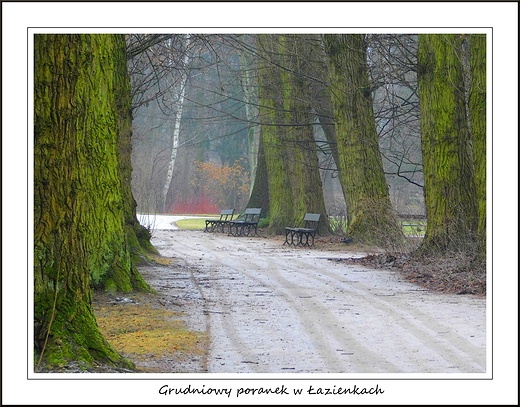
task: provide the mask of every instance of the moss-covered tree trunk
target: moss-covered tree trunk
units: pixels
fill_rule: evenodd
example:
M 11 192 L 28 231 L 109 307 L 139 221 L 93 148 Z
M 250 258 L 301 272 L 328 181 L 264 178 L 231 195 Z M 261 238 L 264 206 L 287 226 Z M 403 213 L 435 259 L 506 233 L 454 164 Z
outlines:
M 337 148 L 337 144 L 334 117 L 334 113 L 330 91 L 327 85 L 328 81 L 323 77 L 324 73 L 328 71 L 327 58 L 324 47 L 322 35 L 311 36 L 312 46 L 311 44 L 313 58 L 307 73 L 311 79 L 309 82 L 311 91 L 312 103 L 313 108 L 317 116 L 329 146 L 329 151 L 333 158 L 337 170 L 339 171 L 339 156 Z
M 433 254 L 452 250 L 464 251 L 474 244 L 477 222 L 477 213 L 472 153 L 465 109 L 463 71 L 461 52 L 461 35 L 421 34 L 419 38 L 418 59 L 418 76 L 421 117 L 422 147 L 423 157 L 426 211 L 428 220 L 425 238 L 419 250 L 423 254 Z
M 308 211 L 323 214 L 319 230 L 320 235 L 330 232 L 325 207 L 321 180 L 318 167 L 318 161 L 312 125 L 313 119 L 309 87 L 302 74 L 305 55 L 301 40 L 298 35 L 259 35 L 259 48 L 262 52 L 262 58 L 259 65 L 260 103 L 260 114 L 262 122 L 262 132 L 269 183 L 270 219 L 268 233 L 283 234 L 285 227 L 297 224 Z
M 312 92 L 307 74 L 310 70 L 311 60 L 315 56 L 306 35 L 286 35 L 281 38 L 282 51 L 285 55 L 285 65 L 287 69 L 282 71 L 282 80 L 284 84 L 284 96 L 286 108 L 289 112 L 288 123 L 292 125 L 288 127 L 288 144 L 291 160 L 291 175 L 294 207 L 293 218 L 293 225 L 299 223 L 307 212 L 321 213 L 318 231 L 321 236 L 329 234 L 329 221 L 326 211 L 321 176 L 319 170 L 319 163 L 313 125 L 315 117 L 315 110 L 313 106 Z
M 330 88 L 334 109 L 336 136 L 338 147 L 340 180 L 347 205 L 349 223 L 348 235 L 356 240 L 389 248 L 399 247 L 404 242 L 404 237 L 391 204 L 380 152 L 373 110 L 373 103 L 368 74 L 365 35 L 347 34 L 345 35 L 324 35 L 325 50 L 328 56 Z
M 118 125 L 117 135 L 118 139 L 118 150 L 119 174 L 121 182 L 121 199 L 124 222 L 125 242 L 130 252 L 131 259 L 129 268 L 110 267 L 106 274 L 101 277 L 101 283 L 97 286 L 103 289 L 110 289 L 120 291 L 149 291 L 150 287 L 142 278 L 135 266 L 140 261 L 142 256 L 150 253 L 157 254 L 157 251 L 150 242 L 151 236 L 149 230 L 138 223 L 136 211 L 137 204 L 133 196 L 131 187 L 132 171 L 131 157 L 132 153 L 132 121 L 131 98 L 130 80 L 127 67 L 126 46 L 125 42 L 118 40 L 114 49 L 114 96 Z
M 119 35 L 35 35 L 34 110 L 34 331 L 36 368 L 63 366 L 72 360 L 93 364 L 100 362 L 118 365 L 129 365 L 108 344 L 99 332 L 91 305 L 92 283 L 116 290 L 149 289 L 133 266 L 128 230 L 135 227 L 130 215 L 133 200 L 124 179 L 129 180 L 129 156 L 121 160 L 121 153 L 130 148 L 128 137 L 128 89 L 124 37 Z M 126 118 L 120 115 L 127 111 Z M 121 132 L 127 135 L 119 138 Z
M 259 85 L 260 119 L 262 123 L 261 136 L 264 148 L 269 190 L 270 214 L 269 232 L 280 233 L 280 229 L 292 223 L 292 197 L 288 166 L 289 159 L 288 152 L 283 146 L 283 142 L 287 128 L 276 124 L 285 124 L 281 74 L 277 67 L 281 62 L 277 44 L 279 40 L 277 35 L 258 35 L 258 47 L 261 52 L 258 68 Z
M 486 256 L 486 178 L 486 34 L 472 34 L 470 37 L 470 61 L 471 77 L 469 99 L 469 111 L 472 137 L 473 141 L 473 151 L 475 166 L 475 174 L 476 194 L 478 209 L 478 226 L 477 230 L 478 252 L 478 256 L 480 260 L 485 260 Z

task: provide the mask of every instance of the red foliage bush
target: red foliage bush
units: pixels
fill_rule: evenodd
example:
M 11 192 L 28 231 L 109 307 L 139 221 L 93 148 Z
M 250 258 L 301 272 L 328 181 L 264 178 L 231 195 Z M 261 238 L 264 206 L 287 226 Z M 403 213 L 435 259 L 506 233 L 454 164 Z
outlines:
M 170 213 L 175 214 L 216 214 L 220 213 L 220 211 L 213 201 L 205 195 L 200 196 L 196 196 L 192 197 L 188 200 L 184 200 L 175 202 Z

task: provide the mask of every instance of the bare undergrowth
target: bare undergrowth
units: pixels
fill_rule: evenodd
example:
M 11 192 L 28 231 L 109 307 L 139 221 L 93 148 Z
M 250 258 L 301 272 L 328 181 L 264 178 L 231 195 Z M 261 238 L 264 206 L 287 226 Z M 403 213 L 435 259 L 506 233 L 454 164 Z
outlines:
M 431 291 L 453 294 L 473 294 L 482 297 L 486 297 L 486 263 L 476 262 L 472 256 L 464 253 L 445 253 L 441 255 L 420 258 L 413 255 L 414 250 L 420 243 L 420 239 L 411 239 L 405 249 L 401 252 L 385 252 L 376 247 L 342 243 L 343 238 L 334 237 L 317 239 L 315 249 L 326 250 L 364 251 L 369 254 L 360 258 L 346 258 L 337 261 L 359 264 L 371 268 L 397 270 L 407 280 Z

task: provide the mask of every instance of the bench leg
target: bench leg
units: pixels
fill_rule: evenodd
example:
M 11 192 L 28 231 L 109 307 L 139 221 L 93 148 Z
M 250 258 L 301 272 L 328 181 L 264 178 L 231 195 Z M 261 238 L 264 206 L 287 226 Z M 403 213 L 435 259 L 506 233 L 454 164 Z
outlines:
M 313 246 L 314 244 L 314 237 L 315 233 L 313 232 L 306 232 L 306 241 L 305 245 L 308 246 Z M 309 243 L 309 238 L 311 239 L 311 243 Z
M 291 241 L 292 239 L 292 231 L 286 229 L 285 232 L 285 242 L 282 244 L 284 245 L 286 244 L 291 245 L 292 242 L 289 242 L 289 236 L 291 236 Z
M 228 232 L 228 235 L 237 236 L 238 236 L 242 235 L 244 226 L 243 225 L 235 224 L 230 224 Z
M 291 232 L 291 239 L 290 244 L 293 246 L 297 246 L 298 242 L 298 232 L 297 232 L 293 230 Z M 296 237 L 296 243 L 295 240 L 295 235 Z

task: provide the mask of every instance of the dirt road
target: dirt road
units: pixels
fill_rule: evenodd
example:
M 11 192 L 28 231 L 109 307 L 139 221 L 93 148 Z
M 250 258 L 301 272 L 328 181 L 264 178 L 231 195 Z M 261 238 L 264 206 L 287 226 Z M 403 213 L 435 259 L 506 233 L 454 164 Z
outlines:
M 257 237 L 235 237 L 199 231 L 155 230 L 152 242 L 163 256 L 173 257 L 177 265 L 166 275 L 157 276 L 160 288 L 169 294 L 170 300 L 185 304 L 189 310 L 188 321 L 191 329 L 207 332 L 211 341 L 207 360 L 203 360 L 204 370 L 211 373 L 364 373 L 486 373 L 486 300 L 470 296 L 431 293 L 401 279 L 398 273 L 382 270 L 374 270 L 330 260 L 350 256 L 346 251 L 324 251 L 283 246 L 282 241 Z

